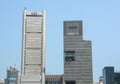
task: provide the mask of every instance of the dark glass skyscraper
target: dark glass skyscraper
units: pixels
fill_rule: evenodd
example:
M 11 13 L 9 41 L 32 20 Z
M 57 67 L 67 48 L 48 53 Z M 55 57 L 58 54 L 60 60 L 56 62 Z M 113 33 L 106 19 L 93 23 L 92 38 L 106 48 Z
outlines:
M 114 84 L 114 67 L 105 67 L 103 70 L 103 83 L 106 84 Z

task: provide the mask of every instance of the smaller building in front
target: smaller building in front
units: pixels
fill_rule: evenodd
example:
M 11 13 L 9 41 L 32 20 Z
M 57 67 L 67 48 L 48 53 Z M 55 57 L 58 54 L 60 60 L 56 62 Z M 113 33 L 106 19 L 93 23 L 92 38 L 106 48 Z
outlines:
M 45 84 L 63 84 L 63 75 L 46 75 L 45 78 Z
M 7 71 L 7 78 L 5 80 L 5 84 L 19 84 L 19 71 L 14 67 L 10 67 Z
M 103 84 L 103 76 L 100 76 L 99 79 L 99 84 Z
M 0 84 L 5 84 L 5 80 L 4 79 L 0 79 Z
M 103 70 L 103 84 L 114 84 L 114 67 L 110 66 L 109 67 L 105 67 Z
M 120 72 L 115 72 L 114 75 L 114 81 L 115 83 L 113 84 L 120 84 Z

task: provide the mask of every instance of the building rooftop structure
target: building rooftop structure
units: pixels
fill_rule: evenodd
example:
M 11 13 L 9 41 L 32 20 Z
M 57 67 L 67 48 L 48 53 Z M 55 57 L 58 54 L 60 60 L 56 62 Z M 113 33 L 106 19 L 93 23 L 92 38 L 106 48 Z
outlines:
M 5 80 L 5 84 L 18 84 L 19 82 L 19 72 L 15 66 L 10 66 L 9 70 L 8 68 L 7 71 L 7 78 Z

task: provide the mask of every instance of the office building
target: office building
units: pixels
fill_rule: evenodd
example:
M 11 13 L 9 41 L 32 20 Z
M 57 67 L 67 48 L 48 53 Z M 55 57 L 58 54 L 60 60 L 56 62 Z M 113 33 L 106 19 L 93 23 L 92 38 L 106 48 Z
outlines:
M 5 84 L 5 80 L 4 79 L 0 79 L 0 84 Z
M 85 40 L 83 40 L 82 23 L 82 21 L 64 21 L 64 83 L 67 84 L 89 84 L 93 83 L 92 66 L 92 54 L 91 41 Z
M 115 72 L 114 75 L 114 84 L 120 84 L 120 72 Z
M 100 76 L 99 79 L 99 84 L 103 84 L 103 76 Z
M 19 84 L 19 71 L 14 67 L 10 67 L 7 71 L 7 78 L 5 80 L 5 84 Z
M 103 84 L 114 84 L 114 67 L 105 67 L 103 70 Z
M 45 78 L 45 84 L 63 84 L 63 75 L 46 75 Z
M 25 9 L 23 13 L 23 28 L 22 45 L 22 57 L 21 72 L 21 76 L 20 83 L 23 84 L 44 84 L 45 82 L 45 22 L 46 24 L 45 19 L 45 11 L 38 12 L 34 12 L 28 11 Z

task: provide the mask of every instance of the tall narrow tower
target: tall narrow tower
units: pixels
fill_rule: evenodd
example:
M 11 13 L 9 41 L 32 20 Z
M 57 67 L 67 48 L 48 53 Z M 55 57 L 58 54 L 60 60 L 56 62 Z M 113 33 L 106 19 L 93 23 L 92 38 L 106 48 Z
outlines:
M 23 18 L 23 29 L 22 46 L 22 56 L 21 73 L 21 78 L 20 83 L 23 84 L 44 84 L 45 78 L 45 11 L 39 12 L 32 12 L 25 10 L 24 9 Z
M 82 27 L 82 21 L 64 21 L 64 80 L 65 84 L 91 84 L 93 82 L 92 69 L 92 56 L 91 41 L 89 41 L 83 40 Z

